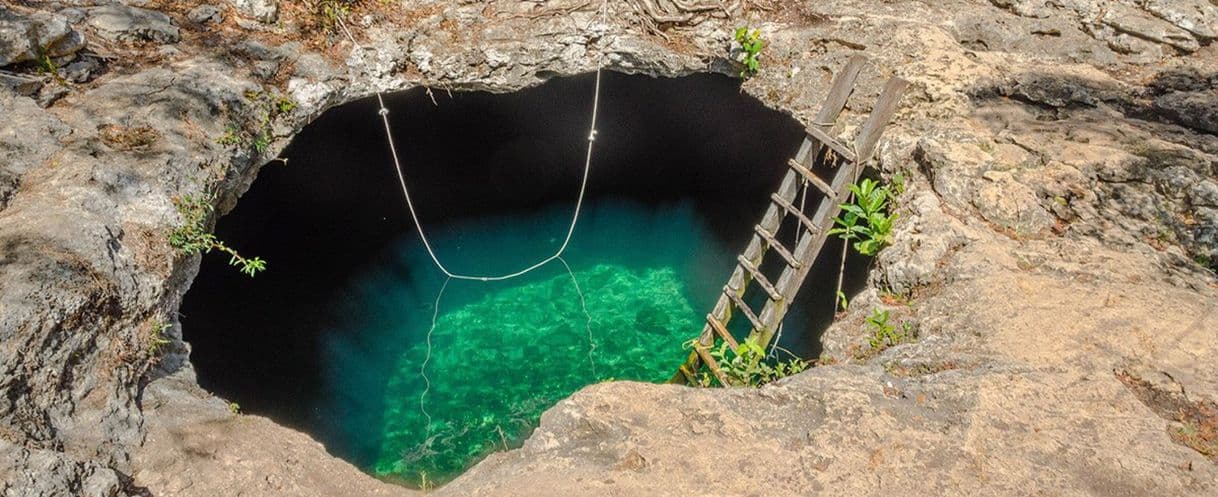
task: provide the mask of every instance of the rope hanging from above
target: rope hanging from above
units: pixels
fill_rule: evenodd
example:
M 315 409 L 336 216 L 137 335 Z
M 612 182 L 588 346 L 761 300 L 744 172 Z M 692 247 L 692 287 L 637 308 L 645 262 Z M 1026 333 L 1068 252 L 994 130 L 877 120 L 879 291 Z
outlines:
M 496 275 L 474 275 L 455 273 L 449 270 L 441 261 L 431 244 L 422 225 L 414 205 L 395 143 L 383 94 L 377 90 L 378 113 L 382 121 L 400 186 L 417 232 L 434 265 L 446 276 L 453 279 L 479 281 L 502 281 L 525 275 L 562 257 L 569 245 L 580 216 L 586 192 L 596 138 L 602 75 L 605 64 L 605 56 L 602 50 L 595 73 L 595 80 L 590 127 L 587 139 L 587 146 L 582 177 L 574 210 L 563 242 L 553 254 L 529 266 L 514 272 Z M 351 42 L 361 50 L 366 49 L 354 39 L 341 17 L 338 24 Z M 607 24 L 607 0 L 601 5 L 600 18 L 602 24 Z

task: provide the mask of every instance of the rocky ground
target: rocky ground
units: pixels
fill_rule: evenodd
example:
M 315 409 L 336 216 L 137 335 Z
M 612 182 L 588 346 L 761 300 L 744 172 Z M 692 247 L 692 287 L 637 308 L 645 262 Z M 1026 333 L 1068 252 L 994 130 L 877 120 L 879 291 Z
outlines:
M 214 193 L 211 203 L 224 213 L 299 128 L 332 106 L 382 90 L 411 88 L 509 90 L 594 68 L 601 53 L 613 70 L 672 76 L 700 71 L 736 72 L 729 59 L 731 27 L 750 22 L 769 39 L 761 73 L 743 87 L 765 103 L 807 120 L 822 98 L 833 71 L 859 51 L 871 58 L 846 119 L 856 125 L 886 77 L 897 75 L 913 83 L 877 163 L 886 178 L 905 177 L 896 237 L 874 265 L 868 287 L 825 335 L 825 365 L 763 389 L 722 391 L 626 383 L 591 386 L 550 410 L 525 448 L 493 456 L 437 493 L 459 495 L 857 495 L 896 491 L 950 495 L 1218 495 L 1218 329 L 1212 316 L 1218 299 L 1218 62 L 1218 4 L 1211 0 L 1000 0 L 784 2 L 778 7 L 755 0 L 689 15 L 666 0 L 612 1 L 606 22 L 597 17 L 595 1 L 371 1 L 351 8 L 350 29 L 366 48 L 357 48 L 307 2 L 241 0 L 204 6 L 182 1 L 8 2 L 0 8 L 0 382 L 0 495 L 405 495 L 408 490 L 374 481 L 306 437 L 256 416 L 239 415 L 197 387 L 175 315 L 199 262 L 170 248 L 166 237 L 183 223 L 174 200 Z M 864 320 L 881 308 L 904 338 L 894 346 L 871 347 L 875 327 Z

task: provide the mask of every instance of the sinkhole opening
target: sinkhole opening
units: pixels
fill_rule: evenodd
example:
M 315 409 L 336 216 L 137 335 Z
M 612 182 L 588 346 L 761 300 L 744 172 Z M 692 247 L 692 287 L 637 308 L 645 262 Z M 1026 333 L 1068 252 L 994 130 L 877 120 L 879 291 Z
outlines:
M 447 481 L 493 451 L 520 445 L 536 426 L 542 412 L 583 386 L 606 380 L 665 381 L 685 357 L 684 342 L 696 336 L 759 219 L 804 137 L 801 124 L 741 93 L 738 80 L 709 74 L 669 79 L 606 72 L 604 76 L 597 139 L 583 212 L 562 264 L 557 261 L 520 278 L 496 282 L 447 281 L 427 255 L 405 206 L 374 98 L 331 109 L 297 135 L 279 160 L 268 164 L 234 210 L 218 222 L 217 235 L 232 247 L 268 260 L 269 268 L 252 279 L 227 266 L 227 257 L 208 255 L 182 306 L 181 319 L 201 385 L 253 412 L 314 435 L 334 454 L 381 478 L 413 485 Z M 434 100 L 420 89 L 387 96 L 399 155 L 422 223 L 440 259 L 455 272 L 505 274 L 552 254 L 563 241 L 581 182 L 594 79 L 584 74 L 509 94 L 436 92 Z M 832 321 L 836 264 L 818 263 L 784 324 L 780 345 L 808 359 L 819 355 L 818 333 Z M 866 260 L 848 263 L 847 289 L 861 286 Z M 826 254 L 840 254 L 840 242 L 830 241 Z M 820 201 L 812 189 L 807 202 Z

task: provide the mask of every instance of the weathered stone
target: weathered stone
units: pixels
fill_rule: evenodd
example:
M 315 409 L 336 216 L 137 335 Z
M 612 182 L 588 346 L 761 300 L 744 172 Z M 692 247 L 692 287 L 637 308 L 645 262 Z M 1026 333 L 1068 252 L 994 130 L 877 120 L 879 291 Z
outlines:
M 1148 0 L 1144 2 L 1146 9 L 1161 18 L 1203 39 L 1213 39 L 1218 38 L 1218 4 L 1212 3 L 1206 0 Z
M 229 0 L 234 8 L 243 15 L 263 23 L 273 23 L 278 20 L 279 10 L 278 0 Z
M 138 469 L 132 477 L 154 491 L 154 495 L 223 495 L 239 488 L 244 495 L 323 497 L 343 495 L 375 497 L 386 496 L 415 496 L 416 492 L 360 475 L 357 469 L 348 463 L 328 456 L 322 445 L 303 434 L 274 426 L 271 421 L 258 416 L 233 414 L 226 402 L 205 392 L 196 385 L 192 368 L 185 367 L 149 387 L 143 397 L 150 415 L 146 441 L 134 457 Z M 201 461 L 198 456 L 200 448 L 210 455 Z M 263 436 L 269 431 L 277 432 L 275 437 Z M 223 443 L 218 443 L 217 433 L 222 433 Z
M 1204 180 L 1193 184 L 1189 191 L 1189 201 L 1195 206 L 1200 206 L 1214 208 L 1218 208 L 1218 182 L 1211 180 Z
M 217 24 L 223 21 L 223 15 L 219 8 L 213 5 L 205 4 L 196 7 L 188 13 L 188 18 L 193 22 L 201 24 L 206 24 L 210 23 Z
M 972 201 L 974 205 L 985 219 L 1020 236 L 1032 236 L 1042 233 L 1053 225 L 1053 218 L 1040 204 L 1033 190 L 1027 186 L 1015 180 L 1008 172 L 991 171 L 985 174 L 986 181 L 981 183 Z
M 48 84 L 41 87 L 35 96 L 35 101 L 39 106 L 44 108 L 49 107 L 62 98 L 68 95 L 71 90 L 64 85 L 55 82 Z
M 1183 92 L 1173 92 L 1156 97 L 1154 101 L 1155 109 L 1171 120 L 1185 126 L 1212 133 L 1218 133 L 1218 90 L 1211 91 Z
M 72 29 L 66 18 L 58 14 L 39 11 L 26 16 L 4 6 L 0 6 L 0 67 L 33 60 L 40 57 L 61 57 L 73 54 L 85 46 L 85 39 L 80 33 Z
M 51 450 L 23 448 L 0 438 L 0 495 L 7 497 L 79 496 L 84 497 L 128 497 L 127 493 L 123 492 L 118 475 L 112 470 L 92 461 L 81 462 L 65 457 L 63 453 Z
M 92 79 L 94 73 L 103 67 L 97 58 L 89 57 L 84 57 L 65 66 L 58 71 L 60 77 L 72 82 L 79 83 L 83 83 Z
M 957 221 L 944 213 L 939 199 L 930 191 L 915 191 L 902 196 L 901 203 L 910 207 L 898 218 L 893 235 L 894 243 L 882 251 L 878 257 L 883 284 L 888 291 L 900 295 L 908 295 L 917 289 L 941 282 L 944 275 L 939 266 L 950 253 L 967 243 L 967 238 Z
M 15 74 L 10 74 L 0 73 L 0 87 L 5 87 L 19 95 L 26 96 L 34 95 L 47 81 L 47 77 Z
M 58 11 L 59 14 L 63 16 L 72 24 L 78 24 L 84 22 L 87 17 L 87 13 L 80 8 L 70 7 Z
M 99 36 L 111 41 L 129 42 L 152 41 L 163 43 L 177 43 L 180 39 L 180 30 L 169 16 L 162 12 L 115 4 L 88 9 L 88 24 L 96 30 Z
M 1113 3 L 1105 11 L 1102 22 L 1122 32 L 1140 37 L 1171 46 L 1186 52 L 1193 52 L 1200 48 L 1200 44 L 1189 32 L 1163 20 L 1151 16 L 1138 9 L 1126 6 L 1122 4 Z

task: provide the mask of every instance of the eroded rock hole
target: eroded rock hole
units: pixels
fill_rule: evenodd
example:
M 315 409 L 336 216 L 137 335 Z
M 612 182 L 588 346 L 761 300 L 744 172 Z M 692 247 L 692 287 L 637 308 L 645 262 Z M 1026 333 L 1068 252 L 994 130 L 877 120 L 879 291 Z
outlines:
M 586 205 L 567 257 L 591 318 L 591 338 L 575 286 L 563 265 L 555 263 L 525 277 L 498 283 L 450 282 L 437 311 L 434 304 L 445 279 L 426 256 L 404 205 L 373 99 L 358 101 L 329 111 L 297 136 L 280 161 L 269 163 L 235 210 L 219 222 L 218 235 L 235 247 L 269 260 L 269 269 L 252 280 L 231 269 L 221 256 L 208 257 L 183 306 L 182 319 L 201 384 L 244 408 L 315 435 L 330 451 L 379 476 L 414 484 L 447 480 L 490 452 L 521 443 L 535 427 L 541 412 L 584 385 L 610 379 L 663 381 L 683 359 L 682 343 L 695 335 L 718 294 L 803 136 L 799 123 L 740 93 L 737 81 L 709 74 L 669 80 L 607 73 L 604 83 L 602 113 Z M 436 93 L 437 104 L 419 90 L 389 97 L 394 132 L 420 215 L 440 256 L 456 271 L 509 272 L 553 252 L 562 241 L 581 177 L 592 90 L 592 77 L 581 75 L 510 94 Z M 837 263 L 821 263 L 784 326 L 781 345 L 807 358 L 820 353 L 816 335 L 831 320 Z M 866 262 L 852 263 L 851 285 L 857 285 Z M 427 383 L 419 373 L 425 359 L 431 387 L 419 402 Z M 430 358 L 424 342 L 435 315 Z M 827 253 L 835 261 L 841 244 L 830 243 Z

